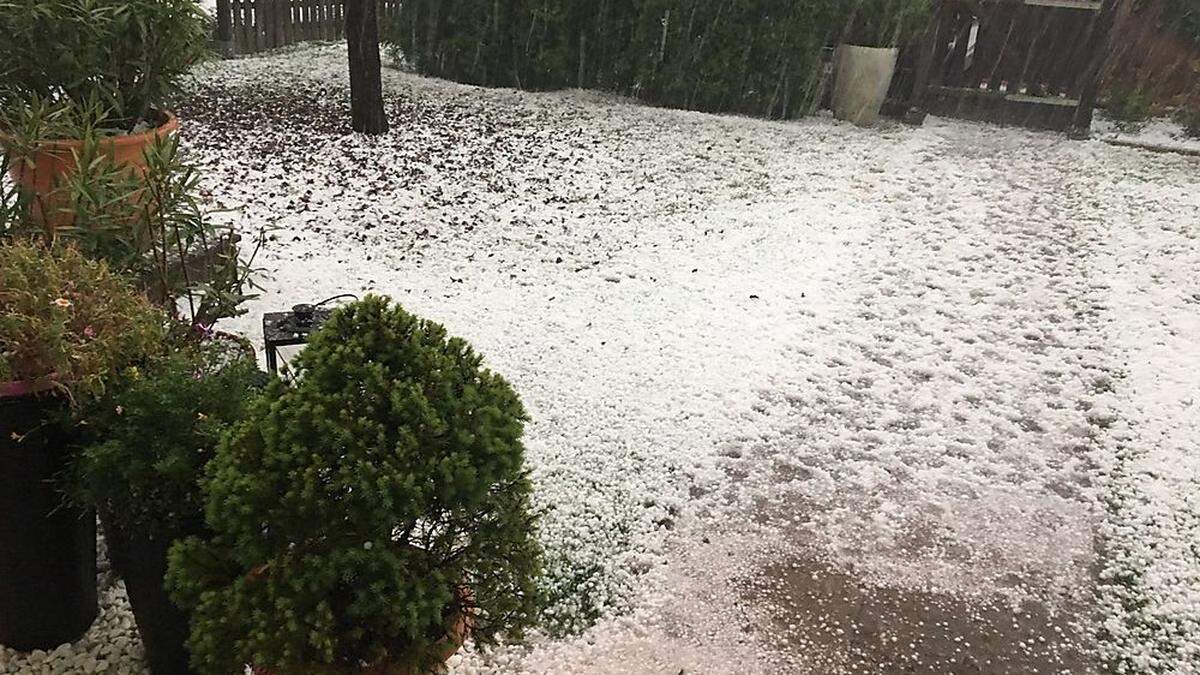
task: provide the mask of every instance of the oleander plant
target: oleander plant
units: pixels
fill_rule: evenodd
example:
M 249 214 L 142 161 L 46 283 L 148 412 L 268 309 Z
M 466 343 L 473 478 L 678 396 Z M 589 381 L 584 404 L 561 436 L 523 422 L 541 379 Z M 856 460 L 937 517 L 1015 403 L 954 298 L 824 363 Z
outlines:
M 0 131 L 7 131 L 4 119 L 19 118 L 28 108 L 42 109 L 40 140 L 83 138 L 92 133 L 111 135 L 159 126 L 192 66 L 207 55 L 207 20 L 199 4 L 192 0 L 0 0 L 0 33 L 6 37 L 0 44 L 0 109 L 9 115 L 0 117 Z

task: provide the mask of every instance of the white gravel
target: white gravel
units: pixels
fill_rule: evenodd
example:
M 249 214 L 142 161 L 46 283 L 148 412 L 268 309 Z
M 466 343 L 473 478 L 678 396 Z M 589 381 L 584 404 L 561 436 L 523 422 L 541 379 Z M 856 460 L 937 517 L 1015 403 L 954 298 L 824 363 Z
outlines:
M 112 576 L 104 554 L 104 543 L 101 537 L 99 569 L 97 577 L 101 607 L 99 615 L 85 636 L 74 644 L 63 644 L 51 649 L 22 653 L 0 646 L 0 673 L 18 675 L 86 675 L 101 674 L 124 675 L 142 675 L 148 672 L 143 664 L 143 650 L 129 606 L 124 584 Z
M 648 108 L 590 92 L 534 94 L 460 86 L 389 71 L 385 78 L 394 130 L 378 139 L 344 135 L 344 48 L 333 45 L 215 64 L 198 75 L 208 98 L 184 108 L 184 136 L 204 163 L 206 189 L 245 233 L 269 222 L 277 228 L 258 262 L 270 275 L 248 315 L 227 325 L 259 342 L 261 313 L 345 292 L 381 291 L 469 340 L 520 390 L 532 416 L 527 442 L 550 560 L 548 632 L 525 646 L 455 656 L 452 672 L 609 673 L 945 672 L 973 665 L 984 672 L 1082 672 L 1124 662 L 1130 671 L 1190 673 L 1200 636 L 1197 413 L 1200 352 L 1199 160 L 933 118 L 923 127 L 862 130 L 819 118 L 784 124 Z M 98 656 L 112 623 L 97 628 L 76 652 Z M 7 654 L 7 672 L 41 672 Z M 1133 584 L 1108 583 L 1117 570 L 1135 571 Z

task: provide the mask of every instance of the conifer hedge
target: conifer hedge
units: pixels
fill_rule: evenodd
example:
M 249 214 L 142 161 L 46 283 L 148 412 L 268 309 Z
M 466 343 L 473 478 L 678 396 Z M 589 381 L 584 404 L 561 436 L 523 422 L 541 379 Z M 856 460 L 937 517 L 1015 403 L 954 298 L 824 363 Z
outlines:
M 421 74 L 475 84 L 529 89 L 598 88 L 634 96 L 650 103 L 706 111 L 735 112 L 777 118 L 797 117 L 809 112 L 821 74 L 821 49 L 842 31 L 853 5 L 835 0 L 406 0 L 395 20 L 384 32 L 393 56 L 403 55 Z
M 1200 47 L 1200 3 L 1195 0 L 1164 0 L 1164 22 L 1182 37 Z

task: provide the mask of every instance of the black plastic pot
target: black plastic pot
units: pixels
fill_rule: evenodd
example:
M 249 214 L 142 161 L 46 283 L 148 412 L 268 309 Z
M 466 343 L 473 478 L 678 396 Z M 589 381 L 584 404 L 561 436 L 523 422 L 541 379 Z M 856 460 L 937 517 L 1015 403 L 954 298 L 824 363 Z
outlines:
M 172 602 L 164 588 L 164 581 L 167 565 L 167 554 L 173 539 L 147 537 L 141 529 L 122 527 L 110 514 L 102 513 L 105 537 L 111 562 L 115 571 L 123 578 L 140 637 L 145 649 L 147 663 L 153 675 L 184 675 L 192 672 L 188 665 L 189 655 L 185 643 L 189 633 L 189 617 Z M 180 537 L 203 534 L 203 520 L 188 523 Z
M 96 560 L 96 521 L 94 512 L 65 505 L 62 480 L 68 466 L 71 438 L 63 414 L 65 401 L 49 393 L 15 395 L 10 392 L 0 396 L 0 644 L 23 651 L 49 649 L 82 637 L 97 615 Z

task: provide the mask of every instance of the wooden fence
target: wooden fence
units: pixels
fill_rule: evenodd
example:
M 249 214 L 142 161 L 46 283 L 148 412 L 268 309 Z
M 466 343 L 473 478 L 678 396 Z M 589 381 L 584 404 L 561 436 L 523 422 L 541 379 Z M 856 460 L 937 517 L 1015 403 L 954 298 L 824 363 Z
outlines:
M 1132 0 L 938 0 L 933 18 L 920 43 L 902 51 L 899 71 L 893 84 L 890 108 L 914 121 L 929 113 L 1003 124 L 1013 124 L 1085 134 L 1089 129 L 1099 81 L 1111 46 L 1111 33 L 1118 10 Z M 226 54 L 250 53 L 310 40 L 334 40 L 344 38 L 344 0 L 217 0 L 217 39 Z M 404 0 L 377 0 L 381 22 L 397 15 Z
M 921 44 L 911 91 L 911 112 L 922 116 L 925 112 L 982 121 L 1082 133 L 1090 127 L 1098 83 L 1110 48 L 1110 36 L 1118 6 L 1126 0 L 943 0 Z
M 343 0 L 217 0 L 216 18 L 217 24 L 217 39 L 219 46 L 227 55 L 252 53 L 310 40 L 338 40 L 344 37 L 344 11 Z M 400 8 L 401 0 L 378 0 L 380 20 L 393 16 Z

